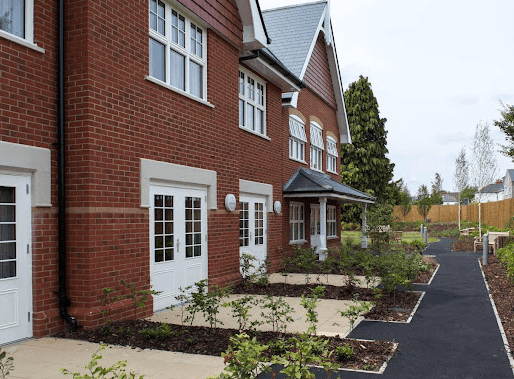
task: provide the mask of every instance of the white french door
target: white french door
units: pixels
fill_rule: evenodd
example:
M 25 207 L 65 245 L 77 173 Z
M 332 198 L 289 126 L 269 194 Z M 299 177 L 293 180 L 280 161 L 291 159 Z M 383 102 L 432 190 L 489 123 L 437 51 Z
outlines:
M 188 286 L 208 277 L 207 242 L 207 221 L 206 190 L 151 186 L 150 191 L 151 200 L 150 221 L 150 250 L 151 278 L 152 290 L 161 291 L 159 295 L 154 296 L 154 311 L 160 310 L 178 302 L 175 298 L 180 292 L 180 288 L 184 289 Z
M 245 254 L 253 255 L 258 260 L 253 263 L 257 269 L 266 259 L 267 255 L 267 219 L 266 198 L 262 197 L 241 195 L 240 198 L 239 223 L 240 221 L 239 230 L 240 234 L 239 239 L 240 251 L 240 255 Z
M 7 343 L 32 336 L 32 275 L 30 251 L 31 221 L 31 203 L 29 191 L 30 179 L 24 176 L 0 175 L 0 344 Z

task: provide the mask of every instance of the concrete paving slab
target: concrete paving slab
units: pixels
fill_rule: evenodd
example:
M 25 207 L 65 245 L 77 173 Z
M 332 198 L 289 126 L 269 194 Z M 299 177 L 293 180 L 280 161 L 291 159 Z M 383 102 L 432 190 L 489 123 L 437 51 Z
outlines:
M 347 276 L 331 274 L 327 275 L 309 274 L 288 273 L 288 274 L 274 273 L 270 275 L 270 283 L 304 284 L 308 283 L 313 284 L 340 286 L 345 286 L 347 281 Z M 354 276 L 359 281 L 354 285 L 357 287 L 366 288 L 367 286 L 365 276 Z M 381 280 L 376 276 L 368 286 L 371 287 L 378 285 Z
M 86 373 L 85 365 L 90 361 L 93 353 L 98 350 L 100 344 L 82 341 L 52 338 L 42 338 L 26 340 L 12 345 L 5 346 L 1 348 L 14 358 L 14 370 L 9 374 L 9 379 L 47 379 L 70 378 L 59 373 L 62 367 L 74 372 Z M 99 363 L 102 367 L 108 367 L 119 360 L 127 360 L 127 372 L 132 371 L 149 379 L 161 378 L 166 379 L 203 379 L 212 375 L 218 375 L 223 371 L 224 365 L 222 357 L 206 356 L 178 353 L 155 350 L 146 350 L 108 345 L 100 354 L 102 358 Z
M 344 311 L 354 302 L 350 301 L 325 299 L 320 299 L 316 309 L 318 313 L 318 334 L 327 336 L 342 335 L 346 335 L 350 329 L 350 325 L 348 320 L 340 315 L 339 311 Z M 282 297 L 295 310 L 292 315 L 294 322 L 287 324 L 287 332 L 300 332 L 307 331 L 309 325 L 306 321 L 306 311 L 300 304 L 301 298 Z M 182 317 L 186 317 L 189 313 L 181 308 L 177 308 L 173 310 L 169 310 L 153 315 L 147 319 L 151 321 L 178 324 L 182 324 Z M 230 308 L 226 308 L 222 307 L 218 318 L 223 324 L 218 327 L 237 329 L 238 327 L 237 321 L 231 314 Z M 250 320 L 264 321 L 261 312 L 267 312 L 258 306 L 254 306 L 250 312 Z M 209 326 L 208 322 L 200 315 L 196 315 L 193 324 L 199 326 Z M 267 323 L 257 327 L 258 330 L 268 331 L 272 331 L 272 326 Z M 246 295 L 231 295 L 227 298 L 226 303 Z M 254 295 L 259 302 L 263 300 L 265 296 L 259 295 Z

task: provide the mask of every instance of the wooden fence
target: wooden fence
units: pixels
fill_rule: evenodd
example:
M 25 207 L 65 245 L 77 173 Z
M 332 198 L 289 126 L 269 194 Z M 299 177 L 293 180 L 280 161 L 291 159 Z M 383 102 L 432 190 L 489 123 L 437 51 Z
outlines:
M 483 203 L 481 205 L 482 220 L 485 224 L 495 226 L 499 228 L 504 228 L 506 223 L 514 214 L 514 199 L 508 199 L 503 201 Z M 427 217 L 432 222 L 458 222 L 458 205 L 433 205 Z M 478 222 L 478 203 L 474 203 L 466 206 L 461 206 L 461 220 Z M 422 217 L 419 213 L 417 207 L 413 205 L 409 214 L 405 217 L 405 221 L 422 221 Z M 403 221 L 403 217 L 399 206 L 395 206 L 393 215 L 397 216 L 399 221 Z

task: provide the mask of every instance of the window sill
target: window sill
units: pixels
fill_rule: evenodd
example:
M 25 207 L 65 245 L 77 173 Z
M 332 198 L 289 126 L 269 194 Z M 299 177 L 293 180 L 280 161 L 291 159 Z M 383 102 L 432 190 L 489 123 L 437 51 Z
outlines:
M 303 160 L 296 159 L 292 157 L 289 157 L 289 159 L 302 164 L 307 165 L 307 162 L 305 161 L 301 161 Z
M 2 30 L 0 30 L 0 37 L 2 37 L 6 39 L 24 46 L 33 50 L 37 51 L 41 53 L 45 53 L 45 49 L 42 48 L 33 43 L 29 42 L 26 40 L 6 32 Z
M 324 173 L 323 170 L 321 170 L 310 167 L 310 169 L 317 172 Z
M 239 126 L 239 128 L 247 132 L 262 138 L 267 140 L 270 141 L 272 140 L 267 136 L 256 132 L 245 127 L 241 126 Z
M 307 243 L 307 240 L 298 240 L 296 241 L 290 241 L 289 244 L 292 245 L 297 245 Z
M 196 101 L 202 104 L 212 108 L 215 108 L 215 106 L 207 101 L 204 100 L 194 96 L 186 92 L 167 84 L 158 79 L 149 76 L 145 76 L 145 80 L 147 80 L 151 82 L 161 86 L 172 91 L 182 95 L 188 98 Z
M 341 237 L 335 236 L 327 236 L 327 240 L 334 240 L 339 238 Z
M 327 170 L 327 172 L 333 174 L 337 175 L 337 172 L 329 170 Z

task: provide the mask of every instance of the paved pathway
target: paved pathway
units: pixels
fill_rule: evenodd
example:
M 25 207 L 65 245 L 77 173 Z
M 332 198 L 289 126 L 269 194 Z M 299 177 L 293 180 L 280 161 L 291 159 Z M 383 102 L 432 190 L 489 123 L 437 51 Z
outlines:
M 497 323 L 488 295 L 478 262 L 479 254 L 451 252 L 449 239 L 430 245 L 424 254 L 436 256 L 441 266 L 430 286 L 417 286 L 416 290 L 427 292 L 410 324 L 387 323 L 367 321 L 360 323 L 349 337 L 355 338 L 395 340 L 401 345 L 380 379 L 436 379 L 440 378 L 463 379 L 501 379 L 513 377 Z M 339 377 L 348 379 L 375 378 L 373 374 L 342 372 Z M 326 374 L 316 371 L 316 378 L 326 378 Z

